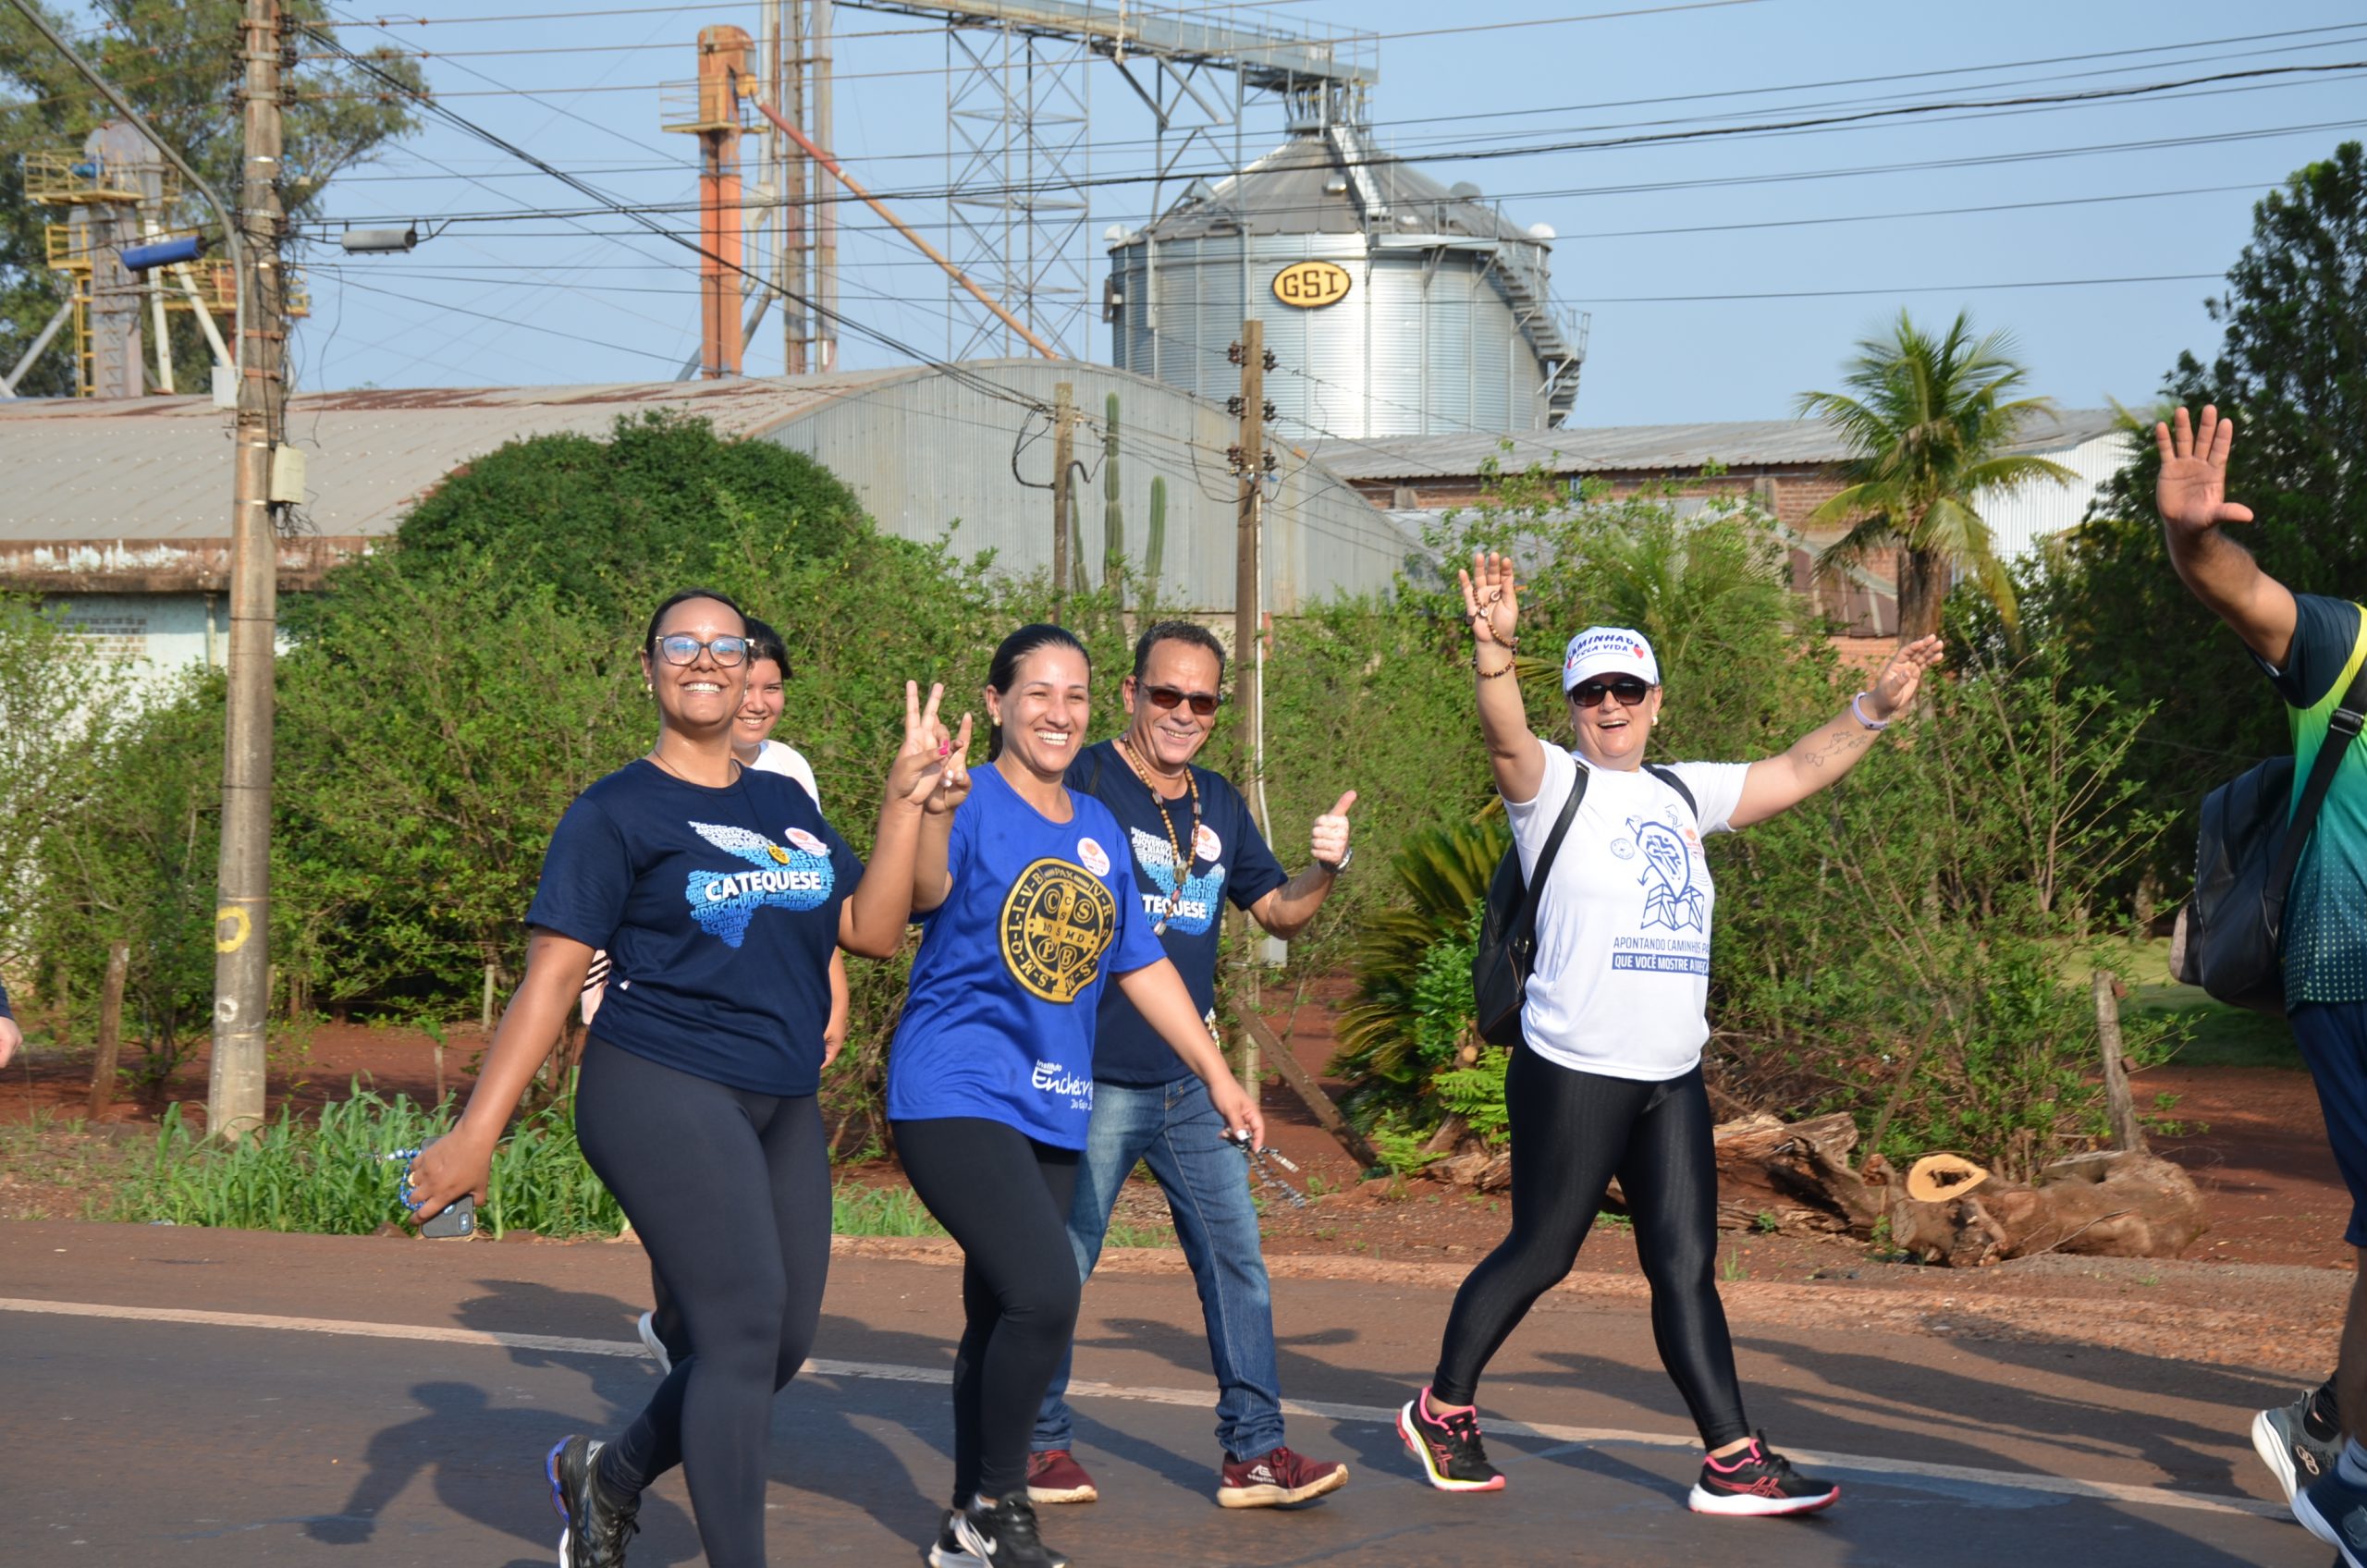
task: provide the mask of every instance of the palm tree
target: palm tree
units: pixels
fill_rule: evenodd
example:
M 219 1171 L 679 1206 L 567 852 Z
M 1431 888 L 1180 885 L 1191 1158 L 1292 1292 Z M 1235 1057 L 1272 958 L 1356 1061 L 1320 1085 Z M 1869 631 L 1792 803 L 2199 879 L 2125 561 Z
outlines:
M 2028 421 L 2055 411 L 2048 398 L 2008 398 L 2027 379 L 2009 334 L 1998 330 L 1975 340 L 1968 317 L 1962 312 L 1937 340 L 1902 312 L 1890 337 L 1862 338 L 1844 378 L 1845 392 L 1808 392 L 1797 400 L 1798 414 L 1821 416 L 1846 435 L 1858 454 L 1842 466 L 1848 486 L 1810 515 L 1809 524 L 1850 522 L 1849 532 L 1820 555 L 1821 570 L 1854 565 L 1878 546 L 1898 545 L 1897 596 L 1900 638 L 1907 641 L 1937 631 L 1942 599 L 1958 573 L 1975 577 L 2010 627 L 2015 624 L 2015 600 L 2007 572 L 1994 553 L 1990 528 L 1973 506 L 1977 494 L 2042 481 L 2066 484 L 2076 476 L 2060 464 L 2007 451 Z

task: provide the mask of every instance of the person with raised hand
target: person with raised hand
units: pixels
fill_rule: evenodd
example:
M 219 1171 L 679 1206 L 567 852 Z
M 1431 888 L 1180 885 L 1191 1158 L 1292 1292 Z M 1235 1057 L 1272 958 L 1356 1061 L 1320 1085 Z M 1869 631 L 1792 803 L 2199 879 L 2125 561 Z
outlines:
M 1481 1372 L 1537 1299 L 1568 1274 L 1614 1176 L 1621 1182 L 1650 1292 L 1654 1340 L 1707 1451 L 1688 1503 L 1698 1513 L 1752 1515 L 1811 1513 L 1837 1501 L 1838 1488 L 1800 1475 L 1746 1421 L 1728 1329 L 1715 1284 L 1716 1170 L 1702 1065 L 1714 892 L 1702 839 L 1769 819 L 1846 775 L 1911 702 L 1943 649 L 1936 636 L 1907 643 L 1842 712 L 1779 754 L 1747 764 L 1649 763 L 1645 754 L 1664 704 L 1659 667 L 1648 640 L 1629 628 L 1590 626 L 1568 641 L 1561 678 L 1575 749 L 1547 744 L 1529 728 L 1515 672 L 1519 595 L 1511 559 L 1478 552 L 1459 579 L 1471 630 L 1479 725 L 1525 876 L 1532 878 L 1550 840 L 1557 839 L 1538 900 L 1535 955 L 1504 1086 L 1512 1156 L 1510 1234 L 1464 1281 L 1451 1308 L 1433 1379 L 1400 1410 L 1398 1430 L 1432 1486 L 1451 1491 L 1501 1490 L 1505 1477 L 1487 1460 L 1475 1403 Z
M 468 1193 L 484 1200 L 492 1154 L 527 1083 L 548 1055 L 596 949 L 609 952 L 615 968 L 573 1091 L 576 1131 L 586 1159 L 633 1223 L 686 1323 L 689 1344 L 640 1415 L 613 1441 L 570 1435 L 545 1458 L 565 1568 L 613 1568 L 623 1561 L 643 1489 L 674 1464 L 683 1466 L 705 1559 L 715 1568 L 763 1565 L 767 1454 L 773 1396 L 802 1366 L 814 1339 L 829 1256 L 831 1198 L 827 1142 L 816 1098 L 829 1008 L 828 961 L 837 949 L 881 958 L 896 951 L 908 924 L 926 802 L 951 786 L 950 753 L 969 736 L 948 737 L 937 715 L 943 692 L 907 684 L 902 741 L 889 767 L 868 872 L 797 783 L 742 766 L 730 745 L 749 672 L 746 619 L 725 594 L 691 589 L 661 603 L 648 624 L 639 656 L 659 718 L 649 753 L 586 788 L 556 827 L 530 910 L 527 966 L 458 1125 L 418 1155 L 407 1179 L 409 1207 L 424 1219 Z
M 1224 1124 L 1204 1086 L 1117 987 L 1100 998 L 1093 1058 L 1093 1108 L 1068 1226 L 1081 1280 L 1091 1279 L 1120 1190 L 1139 1163 L 1147 1162 L 1162 1189 L 1199 1297 L 1218 1393 L 1216 1435 L 1223 1454 L 1215 1496 L 1228 1509 L 1296 1504 L 1339 1488 L 1350 1478 L 1346 1464 L 1311 1459 L 1287 1447 L 1267 1270 L 1243 1154 L 1222 1137 Z M 1224 647 L 1204 626 L 1168 620 L 1144 630 L 1121 692 L 1130 722 L 1120 737 L 1085 748 L 1067 768 L 1067 784 L 1107 805 L 1124 835 L 1112 851 L 1132 859 L 1143 912 L 1185 982 L 1213 1038 L 1221 906 L 1228 901 L 1285 940 L 1309 925 L 1349 863 L 1351 789 L 1309 830 L 1310 865 L 1293 877 L 1272 853 L 1242 795 L 1224 777 L 1192 764 L 1213 732 L 1222 699 Z M 1073 1454 L 1073 1417 L 1065 1398 L 1072 1357 L 1065 1353 L 1038 1414 L 1028 1462 L 1028 1496 L 1038 1504 L 1094 1501 L 1099 1489 Z
M 1266 1127 L 1253 1099 L 1231 1076 L 1189 991 L 1151 929 L 1119 826 L 1104 804 L 1064 782 L 1090 725 L 1090 658 L 1071 631 L 1040 623 L 1016 630 L 997 647 L 982 696 L 992 725 L 988 766 L 971 773 L 957 746 L 946 789 L 929 802 L 912 900 L 925 931 L 888 1063 L 888 1113 L 898 1156 L 917 1195 L 963 1249 L 964 1329 L 953 1366 L 954 1492 L 928 1556 L 933 1568 L 1061 1568 L 1064 1559 L 1043 1544 L 1027 1488 L 1027 1445 L 1041 1400 L 1073 1331 L 1081 1284 L 1067 1230 L 1094 1101 L 1095 1023 L 1103 990 L 1112 980 L 1159 1038 L 1205 1084 L 1221 1132 L 1263 1143 Z
M 2276 1476 L 2298 1519 L 2353 1568 L 2367 1568 L 2367 747 L 2353 740 L 2341 755 L 2287 889 L 2279 937 L 2286 1017 L 2318 1092 L 2328 1138 L 2353 1204 L 2344 1241 L 2358 1251 L 2361 1282 L 2349 1300 L 2334 1375 L 2289 1406 L 2258 1412 L 2250 1431 L 2255 1450 Z M 2342 700 L 2367 657 L 2367 608 L 2351 600 L 2294 591 L 2266 572 L 2226 528 L 2254 522 L 2252 508 L 2226 499 L 2226 479 L 2236 424 L 2207 404 L 2197 422 L 2181 407 L 2153 433 L 2161 459 L 2156 499 L 2171 564 L 2190 591 L 2234 631 L 2285 705 L 2294 749 L 2296 800 L 2320 752 L 2336 737 Z

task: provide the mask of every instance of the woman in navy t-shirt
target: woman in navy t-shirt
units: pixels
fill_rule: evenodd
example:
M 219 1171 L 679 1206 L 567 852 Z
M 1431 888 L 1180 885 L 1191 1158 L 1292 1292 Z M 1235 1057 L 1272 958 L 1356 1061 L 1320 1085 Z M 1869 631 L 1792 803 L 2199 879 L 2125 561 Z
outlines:
M 668 599 L 651 620 L 640 655 L 660 725 L 649 755 L 594 783 L 570 805 L 552 837 L 529 922 L 528 966 L 460 1123 L 414 1162 L 411 1206 L 430 1217 L 467 1192 L 484 1199 L 491 1155 L 528 1080 L 549 1052 L 597 949 L 611 955 L 613 973 L 585 1051 L 575 1102 L 577 1132 L 588 1162 L 623 1207 L 685 1320 L 690 1342 L 639 1417 L 612 1443 L 570 1435 L 546 1457 L 564 1568 L 619 1562 L 644 1488 L 668 1468 L 683 1465 L 707 1562 L 717 1568 L 756 1568 L 764 1562 L 764 1490 L 772 1396 L 804 1361 L 816 1324 L 829 1252 L 831 1201 L 827 1144 L 816 1101 L 830 1005 L 828 962 L 838 949 L 880 958 L 894 952 L 907 925 L 926 798 L 951 787 L 950 741 L 936 720 L 939 689 L 923 704 L 908 684 L 903 744 L 889 770 L 869 876 L 803 788 L 784 776 L 742 767 L 730 745 L 750 668 L 744 617 L 723 594 L 699 590 Z
M 997 648 L 984 698 L 996 729 L 987 767 L 957 778 L 929 798 L 913 901 L 926 930 L 888 1066 L 888 1109 L 900 1158 L 917 1194 L 964 1250 L 965 1327 L 954 1368 L 955 1483 L 952 1508 L 929 1555 L 934 1568 L 1046 1568 L 1061 1561 L 1040 1544 L 1025 1485 L 1026 1448 L 1036 1408 L 1073 1330 L 1081 1287 L 1066 1222 L 1093 1102 L 1093 1029 L 1102 986 L 1110 979 L 1208 1088 L 1227 1127 L 1264 1139 L 1256 1103 L 1230 1075 L 1208 1027 L 1144 916 L 1123 834 L 1104 804 L 1062 784 L 1089 726 L 1089 659 L 1075 637 L 1056 625 L 1031 625 L 1012 633 Z

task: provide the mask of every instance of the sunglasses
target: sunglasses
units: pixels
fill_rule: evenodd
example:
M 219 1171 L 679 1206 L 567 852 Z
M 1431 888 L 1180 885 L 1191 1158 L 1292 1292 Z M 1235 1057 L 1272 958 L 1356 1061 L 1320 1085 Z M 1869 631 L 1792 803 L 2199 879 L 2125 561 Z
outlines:
M 1631 676 L 1621 676 L 1607 680 L 1594 679 L 1582 681 L 1569 690 L 1569 695 L 1579 708 L 1591 708 L 1600 705 L 1607 696 L 1615 698 L 1621 706 L 1631 708 L 1641 704 L 1652 688 L 1641 679 Z
M 1223 700 L 1218 694 L 1204 692 L 1187 692 L 1176 688 L 1160 685 L 1140 687 L 1141 693 L 1156 707 L 1162 710 L 1171 710 L 1188 702 L 1190 711 L 1196 717 L 1209 717 L 1217 712 Z
M 660 638 L 655 646 L 663 661 L 672 666 L 684 667 L 693 664 L 703 650 L 709 655 L 717 666 L 728 668 L 740 667 L 746 659 L 749 646 L 746 637 L 725 635 L 705 642 L 687 634 L 676 634 Z

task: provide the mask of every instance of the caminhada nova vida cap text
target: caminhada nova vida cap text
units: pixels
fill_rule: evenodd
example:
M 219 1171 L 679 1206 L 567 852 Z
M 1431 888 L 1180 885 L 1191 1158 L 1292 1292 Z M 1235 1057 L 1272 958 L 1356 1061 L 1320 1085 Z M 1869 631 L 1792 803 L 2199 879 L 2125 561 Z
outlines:
M 1611 674 L 1629 674 L 1657 687 L 1661 682 L 1656 658 L 1647 640 L 1633 629 L 1599 626 L 1580 631 L 1566 645 L 1562 681 L 1566 692 L 1588 679 Z

